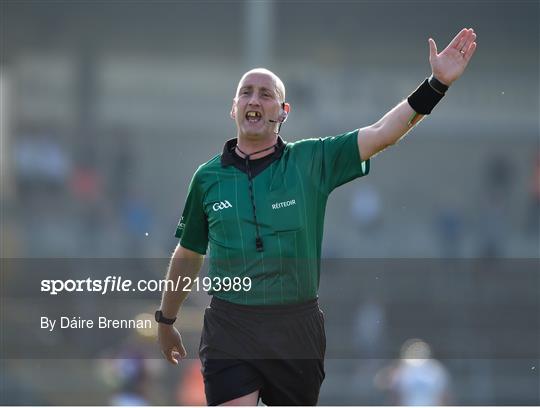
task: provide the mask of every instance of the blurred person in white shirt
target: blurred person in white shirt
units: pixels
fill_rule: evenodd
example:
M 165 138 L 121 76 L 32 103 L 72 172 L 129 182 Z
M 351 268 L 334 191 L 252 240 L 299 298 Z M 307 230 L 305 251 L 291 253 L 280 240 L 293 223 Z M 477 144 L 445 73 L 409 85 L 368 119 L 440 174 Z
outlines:
M 400 358 L 396 363 L 382 369 L 374 379 L 377 387 L 390 393 L 392 404 L 410 406 L 433 406 L 448 405 L 452 403 L 450 391 L 450 377 L 446 368 L 438 361 L 431 358 L 431 347 L 425 342 L 419 339 L 409 339 L 402 345 Z

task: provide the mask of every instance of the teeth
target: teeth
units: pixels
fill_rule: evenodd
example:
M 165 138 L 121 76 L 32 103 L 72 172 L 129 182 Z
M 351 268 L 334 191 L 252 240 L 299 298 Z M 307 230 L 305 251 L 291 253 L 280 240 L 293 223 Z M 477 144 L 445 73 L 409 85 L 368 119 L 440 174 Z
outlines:
M 258 112 L 250 111 L 251 112 L 247 112 L 246 116 L 249 117 L 259 117 L 262 115 Z

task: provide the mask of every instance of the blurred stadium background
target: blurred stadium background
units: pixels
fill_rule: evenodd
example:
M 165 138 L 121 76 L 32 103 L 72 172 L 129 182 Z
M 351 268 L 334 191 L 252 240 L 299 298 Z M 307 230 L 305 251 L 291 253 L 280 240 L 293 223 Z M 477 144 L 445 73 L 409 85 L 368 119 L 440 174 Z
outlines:
M 321 404 L 348 405 L 408 403 L 404 395 L 410 383 L 414 393 L 428 395 L 446 390 L 444 402 L 472 405 L 539 404 L 539 272 L 509 275 L 507 270 L 520 269 L 523 262 L 538 266 L 540 197 L 539 102 L 539 3 L 535 1 L 233 1 L 1 1 L 1 243 L 3 266 L 10 259 L 75 259 L 87 263 L 97 259 L 155 259 L 159 267 L 134 271 L 141 278 L 161 278 L 176 242 L 173 235 L 191 177 L 198 165 L 221 151 L 224 141 L 235 136 L 234 124 L 228 115 L 239 76 L 252 67 L 265 66 L 282 76 L 293 111 L 281 134 L 286 141 L 337 134 L 370 124 L 406 96 L 429 74 L 427 38 L 433 37 L 441 50 L 463 26 L 475 28 L 479 48 L 465 75 L 454 84 L 435 112 L 402 142 L 372 160 L 371 174 L 335 191 L 328 204 L 323 251 L 329 262 L 321 278 L 321 303 L 326 312 L 328 345 L 327 376 L 320 397 Z M 2 404 L 196 404 L 200 399 L 200 380 L 195 359 L 173 369 L 160 360 L 152 333 L 104 330 L 99 339 L 55 338 L 49 346 L 93 349 L 92 359 L 10 356 L 11 345 L 42 341 L 37 327 L 21 327 L 18 313 L 32 313 L 37 286 L 14 295 L 3 288 L 27 285 L 28 277 L 2 270 Z M 438 362 L 409 381 L 397 378 L 408 370 L 395 369 L 401 352 L 427 349 L 413 337 L 426 340 Z M 190 346 L 190 355 L 194 359 L 206 295 L 196 293 L 188 300 L 179 325 Z M 435 273 L 388 274 L 395 265 L 425 265 L 444 258 L 444 266 Z M 152 313 L 159 301 L 159 293 L 135 300 L 137 313 Z M 484 350 L 486 339 L 502 339 L 503 352 L 458 354 L 456 350 Z M 501 274 L 478 273 L 477 260 L 490 260 L 508 268 Z M 343 261 L 365 268 L 353 273 L 334 268 Z M 523 340 L 536 346 L 519 355 L 507 352 L 519 348 Z M 98 299 L 111 309 L 124 306 L 114 299 Z M 74 298 L 68 306 L 90 311 L 95 305 L 79 306 Z M 504 318 L 478 322 L 473 317 L 487 315 Z

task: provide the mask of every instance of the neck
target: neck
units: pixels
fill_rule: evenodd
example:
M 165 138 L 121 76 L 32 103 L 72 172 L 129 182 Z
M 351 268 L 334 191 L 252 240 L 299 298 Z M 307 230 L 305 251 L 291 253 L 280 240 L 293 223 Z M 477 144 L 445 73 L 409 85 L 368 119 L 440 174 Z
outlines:
M 269 148 L 274 146 L 277 142 L 277 135 L 274 137 L 262 140 L 247 140 L 239 135 L 236 152 L 240 157 L 244 158 L 246 154 L 250 155 L 249 159 L 253 160 L 261 158 L 273 153 L 275 150 L 275 148 Z M 252 155 L 252 153 L 260 151 L 260 152 Z

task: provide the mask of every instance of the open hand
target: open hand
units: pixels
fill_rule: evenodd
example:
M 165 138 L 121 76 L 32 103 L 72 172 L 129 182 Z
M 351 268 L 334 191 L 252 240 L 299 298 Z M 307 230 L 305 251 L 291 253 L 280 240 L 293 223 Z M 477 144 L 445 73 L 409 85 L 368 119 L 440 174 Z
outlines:
M 461 76 L 473 55 L 476 49 L 476 35 L 472 28 L 468 29 L 465 28 L 460 31 L 445 49 L 437 54 L 437 47 L 435 41 L 431 38 L 429 38 L 430 55 L 429 58 L 433 76 L 443 83 L 449 86 L 453 82 Z

